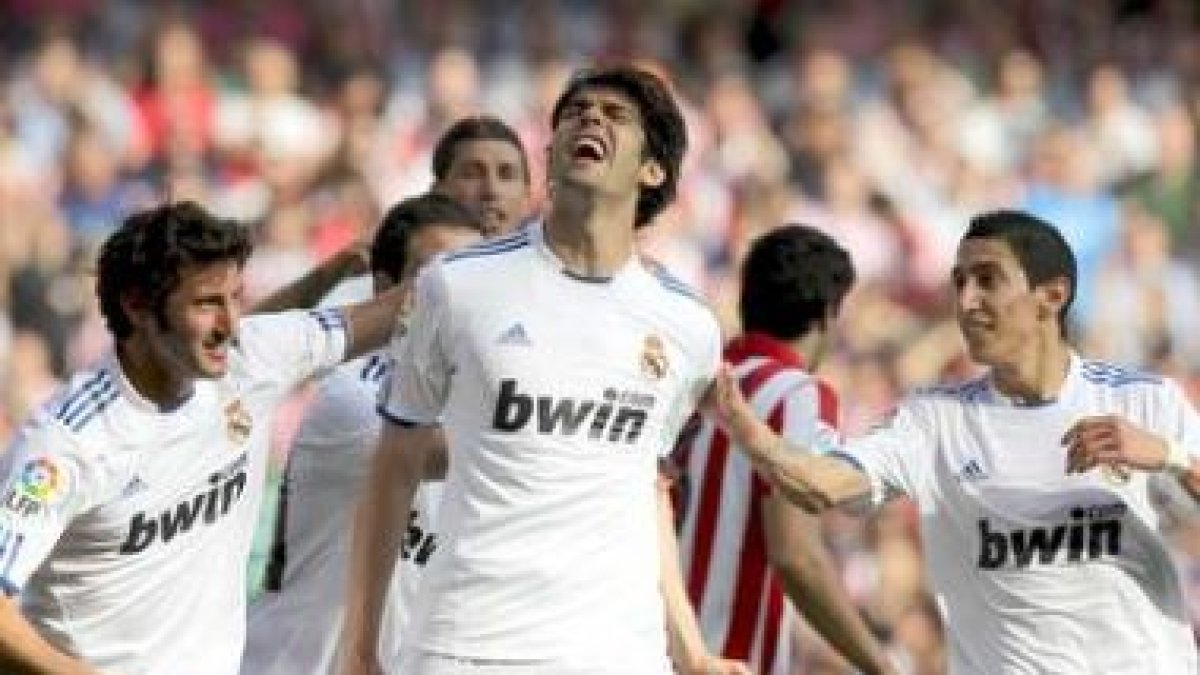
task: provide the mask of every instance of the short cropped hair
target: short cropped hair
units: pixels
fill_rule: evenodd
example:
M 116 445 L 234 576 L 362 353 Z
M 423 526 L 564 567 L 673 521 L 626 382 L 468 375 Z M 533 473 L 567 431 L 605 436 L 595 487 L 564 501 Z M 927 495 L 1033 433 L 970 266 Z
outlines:
M 432 170 L 436 181 L 442 181 L 447 177 L 456 159 L 460 146 L 465 142 L 492 140 L 509 143 L 516 149 L 520 158 L 522 174 L 525 183 L 530 184 L 531 176 L 527 154 L 516 132 L 499 118 L 487 115 L 481 115 L 462 118 L 453 124 L 439 139 L 433 151 L 432 162 Z
M 401 280 L 411 262 L 409 243 L 416 234 L 431 226 L 442 226 L 457 227 L 484 235 L 484 226 L 478 214 L 452 198 L 442 194 L 431 192 L 401 201 L 389 209 L 383 218 L 370 248 L 370 271 L 386 275 L 393 283 Z
M 1012 210 L 999 210 L 978 215 L 971 220 L 963 239 L 996 239 L 1004 242 L 1013 253 L 1032 288 L 1059 278 L 1066 279 L 1069 285 L 1067 298 L 1059 312 L 1060 333 L 1066 335 L 1068 312 L 1075 298 L 1078 279 L 1078 268 L 1075 255 L 1059 230 L 1048 222 L 1028 213 Z
M 739 308 L 744 331 L 764 333 L 782 340 L 793 340 L 806 334 L 839 312 L 842 302 L 854 283 L 856 274 L 848 252 L 829 236 L 811 227 L 795 224 L 787 224 L 769 232 L 753 243 L 743 265 Z

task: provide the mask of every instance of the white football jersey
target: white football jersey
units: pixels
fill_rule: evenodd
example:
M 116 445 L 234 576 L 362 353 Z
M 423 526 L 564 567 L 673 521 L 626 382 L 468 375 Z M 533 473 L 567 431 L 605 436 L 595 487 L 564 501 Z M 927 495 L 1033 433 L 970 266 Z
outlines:
M 164 413 L 128 384 L 115 358 L 74 377 L 68 387 L 30 420 L 6 458 L 0 512 L 0 583 L 9 595 L 19 594 L 23 613 L 50 643 L 102 670 L 123 675 L 216 675 L 237 673 L 244 640 L 246 565 L 262 493 L 272 419 L 277 405 L 304 379 L 342 359 L 346 346 L 345 324 L 339 311 L 331 310 L 250 317 L 242 320 L 226 377 L 196 381 L 193 395 L 178 408 Z
M 332 675 L 337 672 L 337 652 L 342 626 L 351 530 L 362 484 L 378 442 L 380 420 L 376 407 L 380 387 L 391 367 L 383 350 L 341 365 L 323 380 L 292 444 L 282 487 L 276 533 L 267 564 L 265 590 L 250 606 L 246 649 L 242 666 L 243 675 Z M 438 483 L 424 483 L 418 491 L 402 545 L 403 587 L 392 588 L 387 606 L 388 617 L 381 632 L 380 658 L 386 664 L 396 661 L 399 629 L 392 625 L 403 621 L 423 568 L 437 547 L 431 514 L 439 491 Z
M 996 391 L 987 377 L 959 386 L 933 389 L 907 399 L 886 423 L 847 447 L 847 455 L 870 476 L 876 502 L 896 493 L 913 497 L 920 510 L 927 574 L 944 618 L 950 673 L 996 675 L 1103 673 L 1107 675 L 1194 675 L 1197 671 L 1196 648 L 1187 617 L 1181 586 L 1159 527 L 1159 516 L 1150 498 L 1151 481 L 1170 480 L 1166 475 L 1096 469 L 1085 474 L 1066 475 L 1065 432 L 1083 416 L 1117 414 L 1150 431 L 1200 453 L 1200 419 L 1175 384 L 1149 375 L 1074 356 L 1059 398 L 1040 406 L 1015 406 Z
M 632 259 L 610 280 L 571 276 L 544 243 L 540 223 L 520 232 L 447 255 L 427 268 L 418 281 L 414 315 L 396 351 L 396 372 L 381 409 L 399 424 L 443 424 L 450 448 L 450 466 L 438 515 L 441 538 L 436 563 L 427 568 L 410 631 L 404 637 L 405 660 L 421 651 L 478 662 L 523 664 L 542 673 L 669 673 L 659 575 L 655 484 L 659 459 L 668 453 L 683 422 L 714 375 L 720 359 L 720 333 L 711 311 L 675 280 Z

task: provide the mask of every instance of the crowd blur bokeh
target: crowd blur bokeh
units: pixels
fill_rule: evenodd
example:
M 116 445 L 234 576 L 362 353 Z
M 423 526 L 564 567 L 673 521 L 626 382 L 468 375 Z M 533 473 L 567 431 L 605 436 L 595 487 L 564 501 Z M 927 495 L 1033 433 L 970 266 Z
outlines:
M 533 159 L 535 192 L 542 201 L 549 108 L 571 69 L 597 60 L 634 59 L 668 78 L 685 107 L 691 141 L 678 203 L 644 234 L 646 251 L 707 294 L 733 333 L 738 261 L 752 237 L 787 221 L 822 227 L 849 248 L 862 280 L 843 310 L 840 345 L 821 372 L 840 389 L 846 433 L 863 432 L 909 387 L 971 375 L 949 307 L 947 279 L 956 243 L 972 213 L 1003 206 L 1030 210 L 1059 226 L 1078 254 L 1082 281 L 1071 329 L 1081 352 L 1172 375 L 1200 399 L 1200 170 L 1196 142 L 1200 97 L 1200 8 L 1186 0 L 1127 0 L 1104 2 L 897 0 L 585 1 L 513 0 L 215 0 L 147 3 L 136 0 L 0 0 L 0 272 L 0 439 L 78 367 L 95 359 L 109 344 L 94 301 L 91 270 L 97 245 L 129 211 L 165 199 L 191 198 L 254 227 L 259 247 L 248 268 L 247 295 L 259 298 L 355 240 L 368 236 L 386 206 L 429 187 L 431 144 L 453 120 L 476 111 L 497 114 L 518 129 Z M 899 502 L 866 521 L 834 514 L 823 523 L 850 591 L 911 673 L 942 673 L 942 644 L 936 611 L 927 594 L 912 506 Z M 1200 530 L 1181 512 L 1173 533 L 1200 629 Z M 800 635 L 803 673 L 844 673 L 844 667 L 812 636 Z M 286 418 L 293 421 L 304 407 L 300 397 Z

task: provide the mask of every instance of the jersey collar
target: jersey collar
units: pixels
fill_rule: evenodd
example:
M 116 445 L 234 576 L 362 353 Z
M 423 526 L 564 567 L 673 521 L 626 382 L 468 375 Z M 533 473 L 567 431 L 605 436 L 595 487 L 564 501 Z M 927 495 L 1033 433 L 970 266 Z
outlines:
M 750 357 L 757 356 L 765 357 L 794 368 L 805 369 L 803 357 L 784 341 L 764 333 L 756 332 L 748 332 L 734 339 L 726 346 L 725 357 L 732 361 L 740 361 Z
M 562 260 L 550 249 L 545 240 L 545 218 L 540 218 L 529 223 L 526 227 L 531 244 L 545 262 L 565 278 L 582 283 L 602 285 L 621 280 L 632 275 L 642 268 L 637 254 L 631 255 L 629 260 L 611 276 L 599 277 L 590 277 L 581 275 L 568 270 Z
M 1003 394 L 996 386 L 991 373 L 986 376 L 988 395 L 991 401 L 1012 407 L 1035 408 L 1054 405 L 1071 397 L 1078 384 L 1080 373 L 1081 359 L 1075 351 L 1071 350 L 1069 354 L 1068 370 L 1059 391 L 1055 397 L 1044 401 L 1032 402 L 1026 402 Z

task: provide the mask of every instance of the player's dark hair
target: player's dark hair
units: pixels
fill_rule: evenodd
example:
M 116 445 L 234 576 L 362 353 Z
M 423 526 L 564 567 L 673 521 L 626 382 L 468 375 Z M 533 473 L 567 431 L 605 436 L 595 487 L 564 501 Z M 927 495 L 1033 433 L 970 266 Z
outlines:
M 585 69 L 575 73 L 554 105 L 551 121 L 553 129 L 557 127 L 566 105 L 583 91 L 599 88 L 615 90 L 631 99 L 638 109 L 645 138 L 645 155 L 658 162 L 665 174 L 664 182 L 658 187 L 644 187 L 639 192 L 635 222 L 636 227 L 645 226 L 668 205 L 674 200 L 687 140 L 686 126 L 677 103 L 664 83 L 650 72 L 628 65 Z
M 455 161 L 461 145 L 468 142 L 492 140 L 509 143 L 516 149 L 520 158 L 522 175 L 526 185 L 531 181 L 528 159 L 524 148 L 516 132 L 501 119 L 488 115 L 481 115 L 462 118 L 455 122 L 439 139 L 433 151 L 432 162 L 432 170 L 436 181 L 442 181 L 447 177 Z
M 121 300 L 128 292 L 142 295 L 162 326 L 167 324 L 165 309 L 167 298 L 177 289 L 182 274 L 189 268 L 228 261 L 243 265 L 252 252 L 251 236 L 247 228 L 234 220 L 215 217 L 193 201 L 165 204 L 131 214 L 103 244 L 99 253 L 97 289 L 101 312 L 114 339 L 120 341 L 132 335 L 133 325 L 121 305 Z
M 978 215 L 971 220 L 963 239 L 996 239 L 1004 242 L 1013 253 L 1032 288 L 1059 279 L 1066 279 L 1069 285 L 1067 298 L 1059 312 L 1060 335 L 1066 337 L 1068 312 L 1076 295 L 1078 275 L 1076 257 L 1060 231 L 1049 223 L 1028 213 L 1012 210 L 999 210 Z
M 804 225 L 788 224 L 771 231 L 754 242 L 743 264 L 739 308 L 744 330 L 764 333 L 783 340 L 793 340 L 821 326 L 840 311 L 841 304 L 855 281 L 855 272 L 849 253 L 828 235 Z
M 385 274 L 392 282 L 398 282 L 405 273 L 410 262 L 409 242 L 418 233 L 431 226 L 456 227 L 484 234 L 484 226 L 478 214 L 452 198 L 438 193 L 428 193 L 404 200 L 391 207 L 384 216 L 373 240 L 370 251 L 370 265 L 372 272 Z

